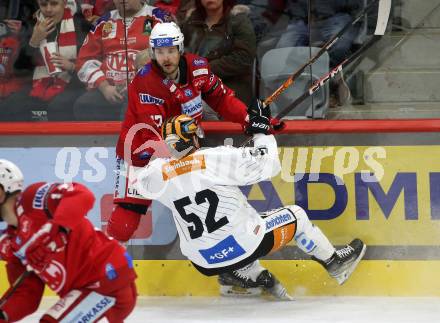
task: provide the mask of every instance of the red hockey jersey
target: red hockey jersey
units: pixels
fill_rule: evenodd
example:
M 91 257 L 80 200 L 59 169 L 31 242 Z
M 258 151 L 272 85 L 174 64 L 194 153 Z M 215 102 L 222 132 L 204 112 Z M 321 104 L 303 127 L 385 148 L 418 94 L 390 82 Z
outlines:
M 235 96 L 234 92 L 222 83 L 221 79 L 211 72 L 207 59 L 186 52 L 180 59 L 179 68 L 180 76 L 178 84 L 166 79 L 158 66 L 154 63 L 147 64 L 138 73 L 129 87 L 128 106 L 116 149 L 117 155 L 133 166 L 141 167 L 147 164 L 150 156 L 161 146 L 156 144 L 160 139 L 160 127 L 167 118 L 182 114 L 186 114 L 197 119 L 201 118 L 203 111 L 202 99 L 225 120 L 240 123 L 244 125 L 247 114 L 247 106 Z M 124 152 L 124 145 L 129 155 Z M 144 147 L 139 151 L 140 146 Z
M 49 220 L 63 227 L 68 229 L 67 245 L 63 250 L 55 253 L 54 257 L 44 271 L 37 273 L 32 272 L 17 289 L 2 307 L 11 321 L 19 320 L 35 311 L 38 307 L 46 285 L 62 297 L 72 289 L 88 288 L 104 293 L 114 291 L 132 282 L 136 276 L 132 266 L 131 259 L 124 248 L 116 241 L 107 237 L 104 233 L 94 228 L 92 224 L 85 216 L 92 207 L 95 199 L 92 193 L 83 185 L 76 183 L 63 184 L 39 182 L 31 185 L 23 192 L 16 205 L 16 212 L 19 222 L 17 228 L 9 226 L 6 232 L 12 242 L 12 247 L 15 257 L 7 262 L 8 279 L 11 284 L 26 270 L 24 264 L 26 264 L 25 253 L 26 242 Z
M 124 86 L 126 82 L 128 68 L 129 80 L 133 79 L 136 73 L 135 62 L 136 54 L 148 47 L 149 35 L 155 23 L 159 22 L 170 21 L 171 19 L 170 15 L 162 10 L 145 4 L 143 7 L 134 17 L 125 19 L 127 26 L 127 37 L 124 34 L 124 20 L 117 10 L 113 10 L 107 14 L 98 19 L 93 28 L 88 34 L 80 50 L 77 61 L 78 78 L 90 88 L 95 88 L 106 79 L 112 85 L 120 84 Z M 125 43 L 127 38 L 127 45 Z

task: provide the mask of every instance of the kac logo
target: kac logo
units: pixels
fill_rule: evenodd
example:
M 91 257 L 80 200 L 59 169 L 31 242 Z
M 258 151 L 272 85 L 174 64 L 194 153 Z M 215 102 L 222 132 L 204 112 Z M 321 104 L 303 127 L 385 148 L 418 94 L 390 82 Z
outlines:
M 184 93 L 186 97 L 191 97 L 193 95 L 193 91 L 192 93 L 191 89 L 186 89 L 185 88 Z

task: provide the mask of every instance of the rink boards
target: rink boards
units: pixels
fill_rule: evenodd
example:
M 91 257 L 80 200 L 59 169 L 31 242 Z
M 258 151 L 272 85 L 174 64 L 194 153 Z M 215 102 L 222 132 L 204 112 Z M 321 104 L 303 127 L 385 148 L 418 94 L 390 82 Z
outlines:
M 293 295 L 440 296 L 440 281 L 437 277 L 440 267 L 440 162 L 440 146 L 433 145 L 343 146 L 305 146 L 280 147 L 282 172 L 271 180 L 241 189 L 253 207 L 260 211 L 294 203 L 303 207 L 315 224 L 319 226 L 336 245 L 343 245 L 356 236 L 363 239 L 369 247 L 364 260 L 352 277 L 344 286 L 338 286 L 317 263 L 311 261 L 291 243 L 287 248 L 269 257 L 263 262 L 286 286 Z M 142 226 L 128 247 L 136 260 L 136 269 L 139 276 L 137 285 L 141 295 L 180 295 L 211 296 L 218 295 L 217 279 L 201 276 L 180 253 L 176 230 L 169 210 L 155 204 L 153 211 L 142 219 Z M 26 184 L 41 180 L 57 181 L 72 180 L 81 182 L 91 188 L 97 197 L 97 201 L 88 218 L 98 227 L 104 227 L 112 204 L 114 154 L 113 147 L 87 147 L 71 148 L 51 147 L 23 148 L 9 147 L 0 149 L 0 157 L 9 159 L 17 163 L 26 175 Z M 0 290 L 6 289 L 6 277 L 2 268 L 0 272 Z M 39 165 L 40 171 L 35 173 L 35 165 Z
M 308 260 L 266 260 L 261 263 L 275 274 L 293 296 L 299 296 L 404 296 L 440 296 L 440 281 L 437 276 L 440 271 L 440 261 L 389 261 L 367 260 L 362 261 L 356 271 L 344 285 L 340 286 L 315 262 Z M 215 277 L 207 277 L 200 274 L 194 269 L 188 261 L 180 260 L 137 260 L 135 264 L 138 276 L 137 285 L 139 295 L 144 296 L 218 296 L 218 285 Z M 7 285 L 3 262 L 0 267 L 0 293 L 6 291 Z M 51 291 L 46 291 L 46 295 L 53 295 Z

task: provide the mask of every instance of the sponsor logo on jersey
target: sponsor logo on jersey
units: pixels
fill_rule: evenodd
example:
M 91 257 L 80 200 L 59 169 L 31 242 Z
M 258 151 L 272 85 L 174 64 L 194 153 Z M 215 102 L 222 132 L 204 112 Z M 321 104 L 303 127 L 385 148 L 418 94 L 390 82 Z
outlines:
M 107 76 L 114 76 L 116 72 L 121 74 L 119 75 L 123 75 L 123 77 L 116 75 L 119 81 L 122 78 L 124 81 L 126 78 L 127 65 L 131 75 L 134 75 L 136 68 L 134 63 L 136 55 L 139 51 L 129 50 L 126 54 L 125 50 L 120 50 L 106 56 L 106 63 L 109 69 L 106 73 Z M 133 77 L 129 75 L 130 79 Z
M 164 103 L 164 100 L 153 96 L 147 93 L 139 93 L 139 99 L 142 105 L 143 104 L 154 104 L 159 105 Z
M 91 292 L 84 298 L 76 301 L 76 304 L 72 306 L 70 310 L 67 311 L 68 314 L 62 318 L 60 322 L 72 322 L 81 323 L 92 322 L 96 322 L 98 318 L 102 316 L 105 312 L 115 304 L 115 298 L 107 296 L 105 296 L 95 292 Z M 83 294 L 87 292 L 83 292 Z
M 182 114 L 185 114 L 194 118 L 199 117 L 197 116 L 201 115 L 203 109 L 202 104 L 202 100 L 200 95 L 198 95 L 198 96 L 191 100 L 187 102 L 181 104 L 181 110 Z
M 159 38 L 153 39 L 154 48 L 155 47 L 168 47 L 173 46 L 173 38 L 169 37 L 165 38 Z
M 142 198 L 143 200 L 143 196 L 137 191 L 138 190 L 132 187 L 128 187 L 127 190 L 127 192 L 126 196 L 129 197 L 138 198 Z
M 42 210 L 44 207 L 44 200 L 47 193 L 51 185 L 50 183 L 47 183 L 42 186 L 38 188 L 35 194 L 32 205 L 34 209 L 38 209 Z
M 108 39 L 115 38 L 116 36 L 116 32 L 117 28 L 115 23 L 110 21 L 108 21 L 104 23 L 102 30 L 102 39 Z
M 98 315 L 99 314 L 110 305 L 111 301 L 109 298 L 105 297 L 94 307 L 83 316 L 79 322 L 83 323 L 88 322 L 93 322 L 94 320 Z
M 206 66 L 207 64 L 206 60 L 202 59 L 194 59 L 193 61 L 193 65 L 198 67 L 202 66 Z
M 46 315 L 47 315 L 55 319 L 55 320 L 59 320 L 59 319 L 72 304 L 81 296 L 81 292 L 78 290 L 72 290 L 66 295 L 62 298 L 58 300 L 58 302 L 53 305 L 46 313 Z
M 140 199 L 144 199 L 144 198 L 137 190 L 134 185 L 137 172 L 141 169 L 140 167 L 130 166 L 128 166 L 128 171 L 126 174 L 127 178 L 123 179 L 126 181 L 127 186 L 126 197 L 130 197 Z
M 194 171 L 199 170 L 206 169 L 206 167 L 204 155 L 196 155 L 194 156 L 188 156 L 182 159 L 178 160 L 171 160 L 170 162 L 166 163 L 162 166 L 162 172 L 163 180 L 165 181 L 178 176 Z
M 103 297 L 98 303 L 89 310 L 83 314 L 83 316 L 77 321 L 78 323 L 95 322 L 96 318 L 97 318 L 103 314 L 106 310 L 114 304 L 114 302 L 112 298 L 108 297 Z
M 316 246 L 315 242 L 307 237 L 304 232 L 302 232 L 294 239 L 298 242 L 297 243 L 302 245 L 307 252 L 309 252 L 313 251 L 316 247 Z
M 245 250 L 241 247 L 232 235 L 228 236 L 228 237 L 209 249 L 203 249 L 199 250 L 200 253 L 206 261 L 210 264 L 214 264 L 229 261 L 236 258 L 241 256 L 241 255 L 245 254 Z
M 108 280 L 113 280 L 117 278 L 118 276 L 118 275 L 114 267 L 111 263 L 107 263 L 105 267 L 105 270 L 106 276 Z
M 185 89 L 184 92 L 185 96 L 188 97 L 192 97 L 193 93 L 191 90 L 192 89 Z
M 266 232 L 272 231 L 274 229 L 284 225 L 285 224 L 292 221 L 293 219 L 292 214 L 288 212 L 283 212 L 285 213 L 276 213 L 269 216 L 265 219 L 266 227 Z
M 197 77 L 196 76 L 204 75 L 208 75 L 208 70 L 207 68 L 203 68 L 201 69 L 197 69 L 193 71 L 193 76 Z
M 197 87 L 195 88 L 200 89 L 204 84 L 205 86 L 206 80 L 205 78 L 201 78 L 201 79 L 194 80 L 193 83 L 194 87 Z

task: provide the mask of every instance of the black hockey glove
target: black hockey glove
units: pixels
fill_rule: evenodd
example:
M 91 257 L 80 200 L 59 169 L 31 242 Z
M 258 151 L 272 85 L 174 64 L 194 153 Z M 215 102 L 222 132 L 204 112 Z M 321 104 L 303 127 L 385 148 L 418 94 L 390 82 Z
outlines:
M 5 313 L 1 310 L 0 311 L 0 323 L 3 322 L 7 322 L 7 317 Z
M 271 117 L 270 112 L 270 108 L 268 107 L 263 108 L 263 104 L 258 98 L 254 98 L 251 103 L 247 110 L 249 118 L 249 122 L 245 130 L 245 134 L 251 135 L 259 133 L 264 134 L 268 134 L 270 130 L 270 119 Z

